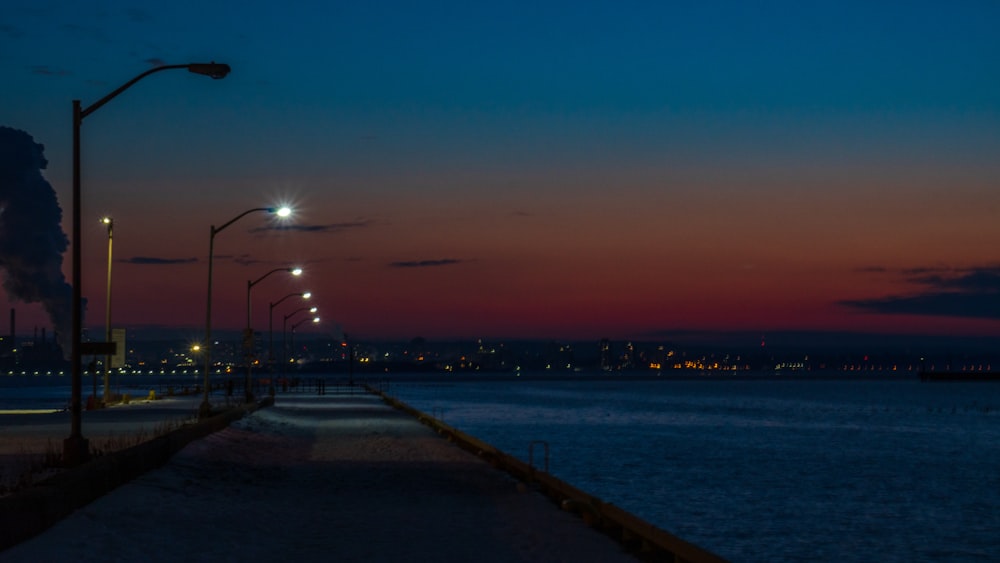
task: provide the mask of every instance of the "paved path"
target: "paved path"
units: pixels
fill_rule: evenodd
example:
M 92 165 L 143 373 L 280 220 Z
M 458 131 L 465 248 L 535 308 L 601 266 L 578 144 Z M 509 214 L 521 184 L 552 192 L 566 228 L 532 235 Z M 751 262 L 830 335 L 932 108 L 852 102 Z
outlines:
M 537 561 L 595 562 L 636 561 L 613 542 L 535 492 L 520 492 L 515 480 L 443 439 L 407 415 L 385 405 L 378 397 L 359 392 L 321 395 L 279 395 L 276 405 L 256 412 L 227 429 L 190 444 L 162 468 L 149 473 L 80 510 L 41 535 L 1 553 L 0 562 L 85 561 L 233 561 L 286 559 L 297 561 L 371 562 L 375 561 L 496 562 Z

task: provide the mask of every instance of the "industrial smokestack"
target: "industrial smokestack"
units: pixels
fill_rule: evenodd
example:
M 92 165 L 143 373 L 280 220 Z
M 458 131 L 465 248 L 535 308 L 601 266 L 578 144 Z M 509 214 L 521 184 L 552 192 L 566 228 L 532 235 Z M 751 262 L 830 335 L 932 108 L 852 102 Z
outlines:
M 61 341 L 71 333 L 72 307 L 72 289 L 62 272 L 63 254 L 68 246 L 68 239 L 61 226 L 62 214 L 55 192 L 42 174 L 48 163 L 44 156 L 44 145 L 36 143 L 27 132 L 0 125 L 0 268 L 3 272 L 3 287 L 9 299 L 29 303 L 42 303 Z M 65 355 L 71 350 L 71 342 L 60 342 Z

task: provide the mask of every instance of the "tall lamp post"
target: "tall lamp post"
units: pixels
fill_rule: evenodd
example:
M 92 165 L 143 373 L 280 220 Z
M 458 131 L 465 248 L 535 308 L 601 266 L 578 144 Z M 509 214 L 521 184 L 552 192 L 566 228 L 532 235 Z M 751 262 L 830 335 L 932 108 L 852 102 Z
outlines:
M 287 268 L 275 268 L 253 281 L 247 280 L 247 311 L 246 326 L 244 334 L 244 344 L 247 366 L 245 384 L 245 402 L 249 403 L 253 401 L 254 397 L 250 387 L 251 380 L 252 360 L 254 346 L 253 343 L 253 332 L 251 324 L 251 290 L 255 285 L 274 273 L 283 271 L 291 273 L 294 277 L 302 274 L 302 269 L 297 267 L 293 268 L 285 267 Z
M 270 380 L 269 393 L 272 397 L 275 395 L 275 389 L 273 371 L 274 356 L 273 355 L 273 310 L 278 305 L 289 298 L 298 296 L 305 300 L 311 299 L 311 292 L 306 292 L 291 293 L 281 298 L 277 301 L 269 304 L 269 343 L 268 362 L 269 368 L 272 372 Z
M 215 236 L 223 230 L 248 214 L 261 211 L 274 214 L 282 218 L 287 217 L 292 213 L 288 207 L 277 208 L 273 207 L 259 207 L 246 210 L 219 227 L 211 226 L 208 262 L 208 281 L 205 336 L 203 344 L 204 354 L 204 383 L 203 400 L 199 408 L 199 418 L 205 418 L 211 414 L 211 406 L 209 401 L 211 353 L 212 344 L 211 335 L 211 315 L 214 245 Z
M 112 342 L 111 313 L 112 263 L 113 219 L 110 217 L 102 217 L 101 222 L 107 226 L 108 242 L 107 259 L 106 317 L 106 342 Z M 105 405 L 109 404 L 111 399 L 110 384 L 110 367 L 112 356 L 106 353 L 104 365 L 104 375 L 103 382 L 104 386 L 103 401 Z
M 88 441 L 82 436 L 81 411 L 82 377 L 82 329 L 81 216 L 81 193 L 80 130 L 85 118 L 143 78 L 156 72 L 173 69 L 186 69 L 190 72 L 218 79 L 224 78 L 230 71 L 229 65 L 211 62 L 159 66 L 143 72 L 88 107 L 82 108 L 80 100 L 72 100 L 72 222 L 72 294 L 71 383 L 72 387 L 70 404 L 71 418 L 71 434 L 64 441 L 63 455 L 66 466 L 76 466 L 88 458 Z
M 282 347 L 283 354 L 282 359 L 283 361 L 282 374 L 284 374 L 288 358 L 287 332 L 286 328 L 288 320 L 301 312 L 308 311 L 314 315 L 318 311 L 318 307 L 302 307 L 284 316 L 283 320 L 282 335 Z

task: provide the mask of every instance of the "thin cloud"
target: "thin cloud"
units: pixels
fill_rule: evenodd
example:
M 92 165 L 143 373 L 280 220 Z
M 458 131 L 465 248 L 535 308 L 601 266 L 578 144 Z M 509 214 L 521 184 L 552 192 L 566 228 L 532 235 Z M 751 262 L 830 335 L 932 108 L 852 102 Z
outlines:
M 454 265 L 469 262 L 469 260 L 457 259 L 437 259 L 433 260 L 409 261 L 399 261 L 390 263 L 389 266 L 395 268 L 415 268 L 436 267 Z
M 335 234 L 350 230 L 369 227 L 374 223 L 369 220 L 361 220 L 352 222 L 336 223 L 313 225 L 289 224 L 282 224 L 268 225 L 254 228 L 249 230 L 250 233 L 257 234 L 267 232 L 293 232 L 316 233 Z
M 942 266 L 937 266 L 935 267 L 921 267 L 909 268 L 901 270 L 902 274 L 910 277 L 934 273 L 951 274 L 964 271 Z
M 232 260 L 234 263 L 245 266 L 260 264 L 264 262 L 262 260 L 253 258 L 248 255 L 240 255 L 242 256 L 233 257 Z
M 63 69 L 58 69 L 52 68 L 47 65 L 37 65 L 30 67 L 31 72 L 36 75 L 55 76 L 67 76 L 72 73 L 70 71 Z
M 140 265 L 171 265 L 197 263 L 199 259 L 195 258 L 164 258 L 154 257 L 136 256 L 129 258 L 120 260 L 120 262 L 124 263 Z
M 880 314 L 923 315 L 986 319 L 1000 319 L 1000 267 L 986 267 L 963 269 L 931 268 L 917 268 L 906 270 L 907 282 L 923 288 L 907 295 L 895 295 L 866 299 L 839 301 L 840 305 Z
M 239 255 L 214 255 L 213 259 L 216 263 L 220 262 L 229 261 L 241 265 L 252 265 L 261 263 L 262 261 L 258 259 L 252 258 L 250 254 L 241 254 Z

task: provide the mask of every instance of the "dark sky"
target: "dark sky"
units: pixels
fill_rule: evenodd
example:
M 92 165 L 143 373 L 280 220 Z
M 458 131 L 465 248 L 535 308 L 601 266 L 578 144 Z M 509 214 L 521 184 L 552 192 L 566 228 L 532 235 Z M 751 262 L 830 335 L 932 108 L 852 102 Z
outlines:
M 302 4 L 251 2 L 17 2 L 5 7 L 0 29 L 0 124 L 25 131 L 45 146 L 46 174 L 70 222 L 70 100 L 92 103 L 151 66 L 217 60 L 234 69 L 223 81 L 172 70 L 150 76 L 87 118 L 83 127 L 85 295 L 90 302 L 86 325 L 103 330 L 106 240 L 101 214 L 115 216 L 114 317 L 116 325 L 198 327 L 205 317 L 208 230 L 249 208 L 288 203 L 297 211 L 284 225 L 254 213 L 218 235 L 214 316 L 219 329 L 244 325 L 246 282 L 277 266 L 303 265 L 302 278 L 271 277 L 254 288 L 254 324 L 266 327 L 268 304 L 293 291 L 313 290 L 324 321 L 315 330 L 392 337 L 491 336 L 621 338 L 672 330 L 856 330 L 998 334 L 1000 175 L 1000 4 L 992 2 L 405 2 Z M 47 322 L 41 308 L 17 304 L 24 329 Z

